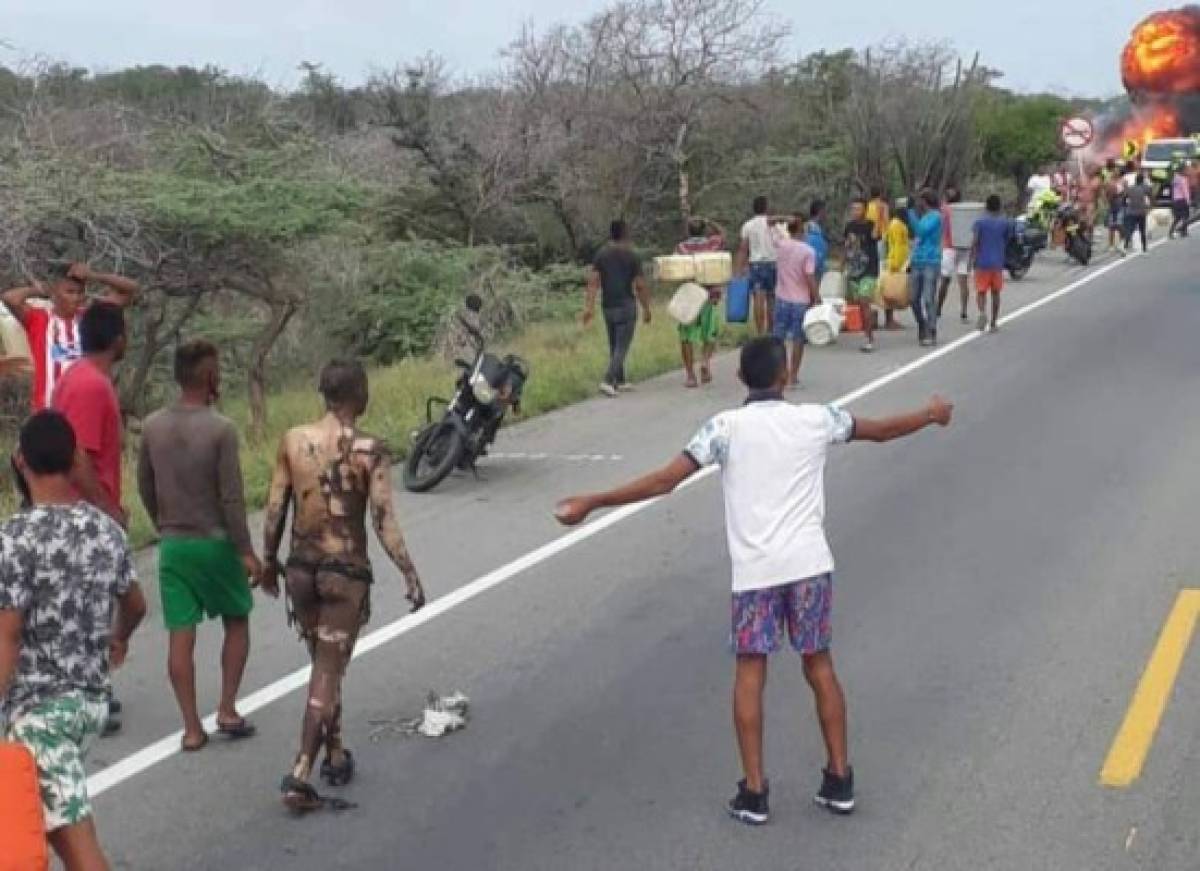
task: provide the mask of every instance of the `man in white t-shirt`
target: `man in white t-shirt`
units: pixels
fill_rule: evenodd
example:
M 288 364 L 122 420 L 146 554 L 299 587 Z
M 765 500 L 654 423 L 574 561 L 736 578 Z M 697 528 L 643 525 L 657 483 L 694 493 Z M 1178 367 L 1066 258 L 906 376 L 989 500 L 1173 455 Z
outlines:
M 748 274 L 753 302 L 754 324 L 759 335 L 770 334 L 773 330 L 774 309 L 777 275 L 776 231 L 772 225 L 778 220 L 770 216 L 768 201 L 765 196 L 757 196 L 752 205 L 754 216 L 743 224 L 737 259 L 737 275 Z
M 783 646 L 785 629 L 793 648 L 801 655 L 805 677 L 813 691 L 828 758 L 816 803 L 840 814 L 854 810 L 853 774 L 848 762 L 845 701 L 830 656 L 833 558 L 824 533 L 824 469 L 829 446 L 854 441 L 884 442 L 910 435 L 932 424 L 949 425 L 953 407 L 938 397 L 917 412 L 880 420 L 854 418 L 836 406 L 790 405 L 782 397 L 788 378 L 785 347 L 779 339 L 761 337 L 742 347 L 739 375 L 751 392 L 745 406 L 719 414 L 703 426 L 683 452 L 661 469 L 616 490 L 563 500 L 555 514 L 564 525 L 577 525 L 597 509 L 628 504 L 666 495 L 705 466 L 719 464 L 723 474 L 727 536 L 733 571 L 733 645 L 737 660 L 734 694 L 734 719 L 745 778 L 727 808 L 735 819 L 759 826 L 769 819 L 768 784 L 763 771 L 763 698 L 768 656 Z
M 1029 200 L 1033 200 L 1040 194 L 1047 190 L 1051 189 L 1053 185 L 1053 181 L 1048 171 L 1043 169 L 1034 173 L 1029 179 L 1026 186 L 1026 191 L 1029 196 Z

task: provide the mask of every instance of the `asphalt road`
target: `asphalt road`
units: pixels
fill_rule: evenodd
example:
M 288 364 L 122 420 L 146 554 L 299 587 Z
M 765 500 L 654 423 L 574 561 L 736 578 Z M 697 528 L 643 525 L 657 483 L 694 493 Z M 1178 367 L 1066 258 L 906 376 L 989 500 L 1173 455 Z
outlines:
M 1188 869 L 1200 867 L 1200 782 L 1190 774 L 1200 752 L 1200 663 L 1186 659 L 1142 775 L 1126 790 L 1099 786 L 1099 770 L 1178 590 L 1200 586 L 1200 542 L 1194 529 L 1200 446 L 1200 302 L 1195 243 L 1173 243 L 1110 270 L 989 335 L 950 349 L 850 405 L 858 415 L 905 409 L 938 390 L 958 402 L 955 426 L 887 446 L 850 446 L 834 453 L 828 475 L 830 539 L 838 559 L 834 653 L 848 697 L 860 810 L 851 818 L 834 818 L 810 804 L 824 756 L 798 661 L 784 654 L 772 662 L 766 746 L 774 819 L 762 830 L 728 821 L 722 808 L 739 774 L 729 714 L 728 577 L 718 480 L 714 477 L 596 532 L 568 539 L 471 598 L 472 581 L 563 536 L 548 514 L 557 496 L 625 479 L 675 454 L 706 415 L 741 400 L 728 357 L 709 391 L 685 393 L 672 375 L 617 401 L 594 401 L 507 431 L 483 482 L 455 478 L 433 496 L 402 498 L 406 527 L 432 599 L 459 591 L 455 606 L 368 652 L 353 664 L 346 687 L 346 739 L 360 761 L 359 779 L 342 793 L 359 807 L 294 819 L 279 805 L 277 785 L 295 750 L 303 695 L 284 692 L 254 713 L 259 737 L 118 771 L 95 804 L 102 836 L 116 867 L 136 869 L 722 869 Z M 163 633 L 154 625 L 136 642 L 117 686 L 127 705 L 125 733 L 96 746 L 92 769 L 102 771 L 178 728 L 165 678 Z M 829 401 L 924 357 L 912 330 L 882 336 L 880 353 L 861 356 L 852 342 L 810 354 L 799 401 Z M 429 688 L 468 693 L 474 713 L 467 731 L 438 740 L 372 735 L 371 721 L 416 714 Z M 277 605 L 264 603 L 254 616 L 255 646 L 246 692 L 269 685 L 304 662 Z M 1106 267 L 1069 269 L 1053 253 L 1006 298 L 1011 311 Z M 398 578 L 379 564 L 374 629 L 403 615 Z M 203 684 L 207 708 L 215 701 L 215 630 L 203 645 L 213 672 Z M 944 343 L 967 331 L 947 321 Z

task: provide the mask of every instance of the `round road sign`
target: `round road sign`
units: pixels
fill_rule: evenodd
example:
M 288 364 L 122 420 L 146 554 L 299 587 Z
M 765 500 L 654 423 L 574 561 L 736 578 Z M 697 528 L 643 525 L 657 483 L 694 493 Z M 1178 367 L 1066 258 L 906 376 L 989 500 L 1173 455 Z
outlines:
M 1092 124 L 1088 119 L 1080 117 L 1074 117 L 1063 122 L 1060 131 L 1060 139 L 1063 145 L 1071 149 L 1081 149 L 1090 145 L 1094 137 L 1094 129 Z

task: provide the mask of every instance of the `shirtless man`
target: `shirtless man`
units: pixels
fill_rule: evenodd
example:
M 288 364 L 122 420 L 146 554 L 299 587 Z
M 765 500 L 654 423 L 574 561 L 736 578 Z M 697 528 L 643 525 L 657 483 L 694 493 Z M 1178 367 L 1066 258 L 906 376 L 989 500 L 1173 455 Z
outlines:
M 354 759 L 341 743 L 341 683 L 359 631 L 369 617 L 369 595 L 372 573 L 367 553 L 366 512 L 369 503 L 375 534 L 407 582 L 407 597 L 416 611 L 426 603 L 423 588 L 398 526 L 392 500 L 391 460 L 383 442 L 358 430 L 355 424 L 368 405 L 367 373 L 358 362 L 333 361 L 322 370 L 319 387 L 328 409 L 320 421 L 291 429 L 280 442 L 265 519 L 263 591 L 278 596 L 279 550 L 289 509 L 294 504 L 291 545 L 285 572 L 289 623 L 294 622 L 311 655 L 312 671 L 302 727 L 301 747 L 292 771 L 282 779 L 283 802 L 297 812 L 319 808 L 322 799 L 308 781 L 322 743 L 326 753 L 320 776 L 334 787 L 349 782 L 354 772 Z

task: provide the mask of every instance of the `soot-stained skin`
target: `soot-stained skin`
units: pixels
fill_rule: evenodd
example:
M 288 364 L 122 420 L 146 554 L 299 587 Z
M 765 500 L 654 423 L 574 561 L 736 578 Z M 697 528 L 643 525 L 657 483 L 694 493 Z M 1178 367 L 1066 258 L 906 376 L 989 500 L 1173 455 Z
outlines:
M 293 510 L 291 555 L 317 563 L 330 560 L 368 570 L 366 515 L 369 507 L 373 526 L 384 549 L 405 578 L 408 598 L 416 610 L 425 603 L 423 588 L 400 529 L 392 496 L 390 452 L 382 441 L 340 421 L 332 413 L 316 423 L 291 429 L 281 440 L 271 484 L 265 523 L 265 551 L 270 563 L 270 583 L 277 589 L 277 556 L 289 510 Z

